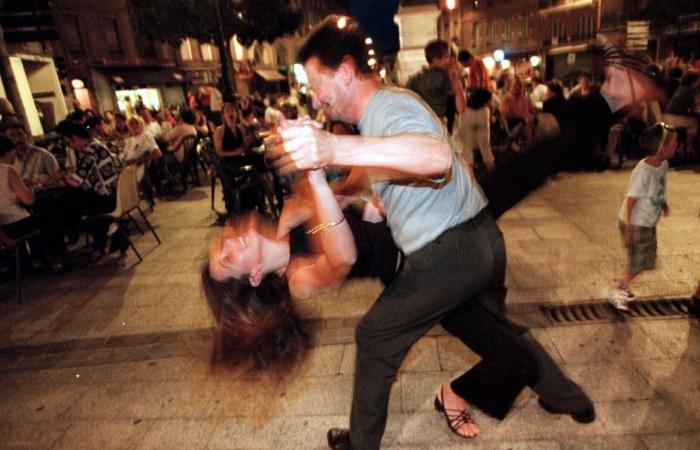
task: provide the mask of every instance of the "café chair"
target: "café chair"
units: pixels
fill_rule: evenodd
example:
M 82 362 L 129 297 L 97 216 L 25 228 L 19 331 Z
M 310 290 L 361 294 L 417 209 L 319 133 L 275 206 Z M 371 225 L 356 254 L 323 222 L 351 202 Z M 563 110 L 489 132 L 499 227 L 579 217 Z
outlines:
M 4 249 L 10 252 L 14 256 L 16 292 L 17 300 L 18 305 L 22 303 L 21 269 L 21 255 L 26 249 L 28 240 L 38 235 L 40 232 L 34 232 L 15 239 L 8 237 L 5 233 L 0 230 L 0 249 Z

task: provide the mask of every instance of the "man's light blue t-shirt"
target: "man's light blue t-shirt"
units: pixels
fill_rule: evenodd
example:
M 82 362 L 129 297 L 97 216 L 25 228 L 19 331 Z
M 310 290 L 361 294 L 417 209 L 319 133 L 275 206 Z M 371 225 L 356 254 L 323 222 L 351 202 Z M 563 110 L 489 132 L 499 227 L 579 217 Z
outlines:
M 391 230 L 394 241 L 405 254 L 409 255 L 431 242 L 445 231 L 476 216 L 487 204 L 485 197 L 471 175 L 459 162 L 453 151 L 453 162 L 450 174 L 439 180 L 422 180 L 405 183 L 373 181 L 372 189 L 379 196 L 385 207 L 388 225 Z M 370 100 L 358 125 L 362 135 L 379 137 L 396 135 L 407 132 L 431 134 L 449 143 L 448 132 L 427 104 L 414 93 L 405 89 L 393 87 L 383 87 L 375 93 Z

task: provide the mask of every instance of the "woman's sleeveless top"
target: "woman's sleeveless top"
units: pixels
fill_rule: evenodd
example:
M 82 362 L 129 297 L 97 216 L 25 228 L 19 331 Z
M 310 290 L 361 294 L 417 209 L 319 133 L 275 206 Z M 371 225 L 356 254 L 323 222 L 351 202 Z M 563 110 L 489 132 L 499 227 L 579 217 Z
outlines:
M 222 149 L 225 151 L 232 151 L 244 146 L 243 145 L 243 135 L 237 127 L 235 134 L 228 126 L 224 124 L 224 135 L 222 141 Z
M 357 257 L 348 278 L 360 278 L 365 277 L 380 278 L 384 285 L 388 285 L 392 281 L 399 269 L 400 253 L 392 238 L 390 231 L 385 223 L 372 223 L 364 221 L 350 208 L 343 211 L 353 234 L 357 250 Z M 290 251 L 292 255 L 307 255 L 311 253 L 307 235 L 301 226 L 290 231 Z
M 22 208 L 16 195 L 11 189 L 9 185 L 9 177 L 8 173 L 11 166 L 0 163 L 0 225 L 5 225 L 16 222 L 30 216 L 30 215 L 26 210 Z

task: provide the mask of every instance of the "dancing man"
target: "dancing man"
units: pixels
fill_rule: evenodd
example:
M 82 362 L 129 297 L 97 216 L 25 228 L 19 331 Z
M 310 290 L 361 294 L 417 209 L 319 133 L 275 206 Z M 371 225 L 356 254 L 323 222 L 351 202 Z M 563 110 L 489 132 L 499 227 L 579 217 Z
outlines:
M 330 448 L 379 450 L 387 419 L 387 409 L 391 385 L 401 363 L 411 346 L 439 322 L 483 358 L 480 362 L 455 380 L 440 387 L 435 400 L 436 409 L 444 414 L 449 428 L 462 437 L 473 437 L 480 431 L 471 417 L 467 401 L 495 418 L 503 418 L 524 386 L 537 384 L 542 371 L 537 350 L 524 335 L 524 330 L 508 321 L 495 305 L 502 305 L 505 298 L 505 247 L 502 234 L 486 207 L 487 201 L 469 171 L 454 161 L 449 137 L 439 118 L 415 95 L 404 89 L 383 86 L 367 63 L 368 50 L 364 36 L 353 19 L 331 15 L 310 35 L 299 54 L 308 76 L 315 108 L 322 107 L 328 118 L 357 124 L 361 136 L 333 135 L 308 118 L 281 129 L 283 144 L 269 152 L 281 174 L 329 166 L 364 166 L 372 170 L 372 188 L 385 206 L 386 218 L 394 240 L 405 255 L 404 266 L 360 321 L 356 330 L 357 355 L 353 398 L 349 430 L 331 429 L 328 436 Z

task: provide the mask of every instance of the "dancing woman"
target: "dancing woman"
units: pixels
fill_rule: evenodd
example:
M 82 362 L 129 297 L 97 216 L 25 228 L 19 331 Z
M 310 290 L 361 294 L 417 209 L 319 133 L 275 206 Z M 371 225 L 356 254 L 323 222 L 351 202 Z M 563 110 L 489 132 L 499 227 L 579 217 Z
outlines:
M 328 184 L 323 169 L 306 172 L 305 196 L 287 200 L 277 228 L 262 222 L 255 213 L 226 226 L 222 236 L 213 240 L 210 248 L 209 259 L 202 272 L 203 291 L 216 322 L 216 335 L 211 362 L 235 365 L 251 362 L 260 367 L 276 364 L 289 364 L 298 360 L 309 345 L 309 336 L 293 304 L 290 292 L 303 293 L 338 283 L 349 277 L 378 277 L 388 284 L 398 269 L 400 255 L 386 226 L 363 221 L 351 212 L 344 214 Z M 314 225 L 306 230 L 297 226 L 311 217 Z

